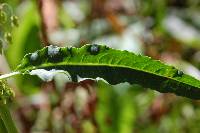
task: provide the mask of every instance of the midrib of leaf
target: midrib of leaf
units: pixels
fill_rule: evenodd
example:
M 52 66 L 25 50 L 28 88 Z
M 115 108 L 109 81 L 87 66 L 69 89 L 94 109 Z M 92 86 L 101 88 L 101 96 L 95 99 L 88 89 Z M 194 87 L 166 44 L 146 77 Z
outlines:
M 143 72 L 157 76 L 159 76 L 167 79 L 176 81 L 184 84 L 188 84 L 196 87 L 199 88 L 200 86 L 198 86 L 194 84 L 189 84 L 189 83 L 178 80 L 175 78 L 169 77 L 155 73 L 153 73 L 149 71 L 144 71 L 143 69 L 135 68 L 127 66 L 121 65 L 103 64 L 101 63 L 102 64 L 88 63 L 73 63 L 66 62 L 62 63 L 57 63 L 51 64 L 53 63 L 48 63 L 40 65 L 41 66 L 27 68 L 23 70 L 23 69 L 20 71 L 27 71 L 27 70 L 29 71 L 37 69 L 45 69 L 51 67 L 51 68 L 53 67 L 55 68 L 61 66 L 75 66 L 73 67 L 80 66 L 90 66 L 97 67 L 101 66 L 110 67 L 117 68 L 115 67 L 121 68 L 125 68 L 132 69 L 132 70 L 140 72 L 140 71 Z

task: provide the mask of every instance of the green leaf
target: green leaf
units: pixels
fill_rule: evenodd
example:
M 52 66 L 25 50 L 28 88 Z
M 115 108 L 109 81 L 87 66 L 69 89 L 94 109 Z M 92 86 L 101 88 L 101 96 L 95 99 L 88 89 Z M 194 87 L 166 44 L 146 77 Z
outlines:
M 103 133 L 114 133 L 118 132 L 118 119 L 120 112 L 118 111 L 122 108 L 119 107 L 118 98 L 119 97 L 114 90 L 113 87 L 100 80 L 100 81 L 97 82 L 98 91 L 97 89 L 98 103 L 96 109 L 95 116 L 95 120 L 96 118 L 99 127 L 99 131 Z
M 0 133 L 8 133 L 6 128 L 4 124 L 2 119 L 0 117 Z
M 131 133 L 134 129 L 134 124 L 136 117 L 136 109 L 137 109 L 136 105 L 137 105 L 133 97 L 137 95 L 138 93 L 142 91 L 141 87 L 140 87 L 136 85 L 131 86 L 123 83 L 124 84 L 119 84 L 115 86 L 108 85 L 108 84 L 100 80 L 97 83 L 97 95 L 98 101 L 95 114 L 95 118 L 97 121 L 99 132 L 106 133 L 117 133 L 115 132 L 122 133 Z
M 9 109 L 8 110 L 7 105 L 3 104 L 0 104 L 0 119 L 2 119 L 2 121 L 0 120 L 1 121 L 0 124 L 1 127 L 0 128 L 1 128 L 0 131 L 3 130 L 5 130 L 6 127 L 7 133 L 18 133 L 18 132 L 12 119 Z M 5 127 L 3 127 L 2 123 L 3 125 L 3 122 Z
M 6 105 L 7 101 L 14 97 L 14 93 L 9 86 L 8 86 L 6 81 L 4 80 L 0 80 L 0 133 L 17 133 L 17 131 L 14 123 L 11 117 L 9 110 L 8 110 Z
M 16 71 L 21 71 L 19 72 L 26 73 L 32 70 L 39 69 L 52 70 L 50 69 L 64 70 L 68 71 L 72 77 L 74 81 L 77 79 L 77 75 L 81 77 L 88 78 L 95 78 L 100 77 L 108 81 L 112 85 L 124 82 L 128 82 L 132 84 L 139 84 L 144 87 L 153 89 L 163 93 L 171 92 L 181 96 L 183 96 L 194 99 L 200 99 L 200 81 L 190 76 L 185 74 L 181 71 L 172 66 L 166 65 L 160 61 L 151 59 L 150 57 L 138 55 L 127 51 L 122 51 L 113 49 L 106 46 L 100 45 L 86 45 L 80 48 L 76 48 L 72 47 L 69 48 L 65 47 L 57 47 L 51 45 L 33 53 L 27 54 L 24 58 L 20 65 L 17 67 Z

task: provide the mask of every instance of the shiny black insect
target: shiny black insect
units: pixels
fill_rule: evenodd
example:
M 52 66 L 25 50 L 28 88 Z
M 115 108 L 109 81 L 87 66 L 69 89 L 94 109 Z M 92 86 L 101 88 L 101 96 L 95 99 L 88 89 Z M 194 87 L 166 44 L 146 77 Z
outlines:
M 93 55 L 95 55 L 99 53 L 100 49 L 99 45 L 95 44 L 92 44 L 89 48 L 89 52 Z

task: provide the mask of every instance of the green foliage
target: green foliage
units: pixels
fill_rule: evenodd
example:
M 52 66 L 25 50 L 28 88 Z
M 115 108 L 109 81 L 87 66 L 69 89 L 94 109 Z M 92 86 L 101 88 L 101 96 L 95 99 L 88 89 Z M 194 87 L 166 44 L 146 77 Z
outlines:
M 10 5 L 6 3 L 2 3 L 1 5 L 0 3 L 0 30 L 1 28 L 0 35 L 0 53 L 2 53 L 3 44 L 4 45 L 12 43 L 12 36 L 11 31 L 13 27 L 17 27 L 19 25 L 18 18 L 17 16 L 13 14 L 13 11 Z
M 41 48 L 39 36 L 37 34 L 39 31 L 39 24 L 38 20 L 39 18 L 36 9 L 37 9 L 33 4 L 33 2 L 28 2 L 27 7 L 24 14 L 21 16 L 24 18 L 22 22 L 20 22 L 20 24 L 18 28 L 13 29 L 13 43 L 11 47 L 10 46 L 6 52 L 6 53 L 8 60 L 9 63 L 11 67 L 11 69 L 14 69 L 20 62 L 20 61 L 26 53 L 29 53 Z
M 12 88 L 8 88 L 10 87 L 8 86 L 6 81 L 4 80 L 0 80 L 0 103 L 2 104 L 6 104 L 6 103 L 9 99 L 14 97 L 14 92 L 10 89 Z
M 16 67 L 20 62 L 26 53 L 30 53 L 42 48 L 41 45 L 39 35 L 37 34 L 39 31 L 39 16 L 37 13 L 37 8 L 34 2 L 33 1 L 29 1 L 25 4 L 27 4 L 26 8 L 24 11 L 24 12 L 21 17 L 24 19 L 20 21 L 20 25 L 16 28 L 13 31 L 13 41 L 12 46 L 9 47 L 6 52 L 7 60 L 11 68 L 12 69 L 16 68 Z M 41 82 L 40 84 L 39 79 L 32 76 L 27 75 L 25 76 L 19 76 L 16 78 L 16 82 L 18 87 L 20 90 L 21 91 L 26 94 L 31 94 L 36 91 L 39 90 Z
M 0 119 L 0 133 L 7 133 L 7 131 L 2 119 Z
M 141 51 L 150 56 L 166 60 L 173 58 L 172 64 L 176 65 L 176 61 L 187 62 L 187 66 L 179 62 L 181 69 L 187 72 L 193 73 L 198 77 L 199 70 L 193 71 L 192 65 L 200 66 L 199 57 L 199 22 L 198 15 L 200 3 L 196 0 L 172 1 L 147 0 L 143 1 L 126 1 L 120 0 L 116 4 L 110 1 L 100 2 L 102 0 L 96 0 L 95 2 L 87 1 L 78 1 L 74 2 L 68 1 L 58 2 L 58 33 L 56 30 L 56 38 L 50 34 L 49 38 L 55 43 L 63 46 L 88 42 L 105 42 L 120 49 L 130 47 L 126 45 L 137 46 L 144 44 L 143 49 L 139 49 L 135 52 Z M 35 125 L 42 126 L 40 120 L 45 117 L 45 121 L 49 126 L 41 132 L 63 132 L 60 130 L 51 130 L 58 125 L 63 128 L 63 122 L 69 129 L 77 130 L 73 126 L 73 122 L 78 122 L 78 125 L 84 125 L 82 131 L 87 133 L 94 132 L 94 126 L 97 132 L 116 133 L 128 133 L 135 132 L 150 133 L 159 132 L 188 133 L 186 132 L 196 133 L 200 130 L 198 125 L 200 118 L 200 113 L 199 102 L 192 100 L 175 96 L 170 94 L 169 99 L 164 95 L 157 92 L 136 87 L 128 87 L 124 84 L 119 87 L 110 85 L 100 81 L 97 83 L 99 88 L 95 90 L 98 97 L 95 109 L 95 113 L 96 127 L 90 123 L 91 119 L 82 118 L 81 112 L 76 112 L 84 122 L 78 121 L 74 117 L 70 117 L 68 108 L 59 107 L 67 100 L 74 101 L 72 96 L 62 97 L 70 92 L 63 92 L 59 93 L 60 97 L 57 102 L 61 104 L 52 103 L 52 99 L 40 98 L 36 97 L 39 101 L 46 99 L 52 105 L 47 113 L 41 113 L 43 109 L 36 111 L 34 106 L 29 107 L 35 101 L 27 96 L 34 93 L 34 97 L 39 95 L 34 92 L 41 91 L 48 95 L 51 89 L 47 85 L 48 91 L 41 85 L 41 81 L 36 76 L 26 75 L 17 75 L 15 82 L 17 88 L 21 95 L 15 99 L 14 108 L 11 110 L 17 114 L 17 123 L 22 129 L 29 127 L 34 130 Z M 48 70 L 55 69 L 63 69 L 71 72 L 74 81 L 77 75 L 84 77 L 101 77 L 105 76 L 109 83 L 126 81 L 135 83 L 158 90 L 162 92 L 174 92 L 181 95 L 193 97 L 199 93 L 199 85 L 195 85 L 197 81 L 187 77 L 183 80 L 186 75 L 170 66 L 168 71 L 166 65 L 160 66 L 160 62 L 152 60 L 145 62 L 146 58 L 139 56 L 134 59 L 128 55 L 131 53 L 121 51 L 117 54 L 109 49 L 108 55 L 104 55 L 98 52 L 95 46 L 91 53 L 84 52 L 80 52 L 73 47 L 66 56 L 74 55 L 68 59 L 65 57 L 61 60 L 51 54 L 44 57 L 42 61 L 36 61 L 29 66 L 30 70 L 39 68 L 43 68 Z M 38 1 L 12 0 L 1 0 L 1 3 L 6 2 L 16 10 L 20 18 L 19 24 L 16 17 L 10 14 L 10 9 L 6 5 L 0 14 L 0 54 L 3 48 L 8 48 L 5 52 L 9 67 L 14 70 L 26 53 L 31 53 L 41 48 L 41 31 L 46 30 L 41 24 L 45 22 L 39 18 L 39 13 L 37 5 L 40 6 Z M 0 116 L 0 133 L 7 133 L 6 125 Z M 86 9 L 80 11 L 79 15 L 84 16 L 80 22 L 73 18 L 77 15 L 79 7 Z M 112 30 L 112 27 L 119 27 L 123 24 L 123 29 L 120 35 Z M 113 25 L 112 21 L 108 20 L 109 14 L 107 10 L 109 11 L 117 23 Z M 54 88 L 50 95 L 57 95 L 57 88 Z M 126 31 L 137 31 L 133 35 Z M 39 51 L 32 55 L 32 59 L 36 54 L 43 52 Z M 171 24 L 176 28 L 167 28 Z M 12 41 L 12 46 L 5 46 Z M 169 19 L 170 16 L 179 22 Z M 49 22 L 56 20 L 49 18 Z M 160 113 L 164 109 L 168 112 Z M 116 37 L 119 42 L 116 45 Z M 77 51 L 78 55 L 72 52 Z M 56 114 L 56 118 L 51 114 Z M 63 36 L 67 39 L 62 40 Z M 6 67 L 3 63 L 2 68 Z M 18 28 L 12 28 L 18 25 Z M 155 110 L 151 109 L 156 106 Z M 67 41 L 67 45 L 63 43 Z M 120 64 L 116 64 L 117 60 Z M 8 116 L 4 115 L 4 119 Z M 158 117 L 157 121 L 153 121 Z M 61 37 L 61 44 L 59 39 Z M 68 90 L 71 88 L 64 88 Z M 18 114 L 20 109 L 20 116 Z M 155 70 L 161 68 L 161 70 Z M 39 115 L 36 115 L 37 111 Z
M 96 118 L 99 126 L 100 132 L 117 133 L 115 132 L 122 133 L 131 133 L 134 128 L 134 124 L 136 120 L 137 104 L 135 100 L 134 99 L 135 96 L 143 91 L 142 88 L 136 85 L 131 86 L 123 84 L 123 87 L 119 85 L 115 86 L 113 86 L 109 85 L 102 81 L 98 81 L 98 88 L 97 92 L 98 96 L 98 103 L 96 111 Z
M 149 57 L 139 55 L 126 51 L 122 51 L 113 49 L 106 46 L 100 45 L 86 45 L 80 48 L 76 48 L 72 47 L 69 48 L 65 47 L 57 47 L 51 45 L 33 53 L 27 54 L 24 58 L 22 62 L 16 70 L 25 73 L 32 70 L 39 69 L 44 69 L 48 70 L 52 69 L 65 70 L 69 72 L 75 82 L 78 74 L 80 77 L 93 78 L 100 77 L 106 80 L 111 84 L 116 84 L 124 82 L 128 82 L 132 84 L 139 84 L 147 88 L 151 88 L 161 92 L 172 92 L 176 94 L 181 96 L 185 96 L 189 98 L 198 99 L 200 98 L 200 81 L 190 76 L 185 74 L 181 71 L 171 66 L 166 65 L 160 62 L 161 61 L 154 60 Z
M 0 80 L 0 132 L 3 133 L 17 133 L 17 130 L 14 123 L 12 119 L 9 111 L 6 104 L 8 100 L 9 100 L 14 97 L 14 93 L 8 86 L 6 81 L 4 80 Z
M 0 131 L 3 131 L 3 133 L 18 133 L 18 132 L 13 121 L 10 113 L 9 110 L 6 105 L 2 104 L 0 104 Z M 4 127 L 3 125 L 4 123 Z

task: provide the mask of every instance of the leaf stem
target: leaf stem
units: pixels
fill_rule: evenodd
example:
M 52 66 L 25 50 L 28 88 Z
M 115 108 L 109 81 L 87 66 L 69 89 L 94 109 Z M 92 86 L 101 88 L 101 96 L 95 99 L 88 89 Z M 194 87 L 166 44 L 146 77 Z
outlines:
M 0 80 L 4 79 L 17 75 L 22 74 L 19 72 L 13 72 L 11 73 L 0 75 Z

